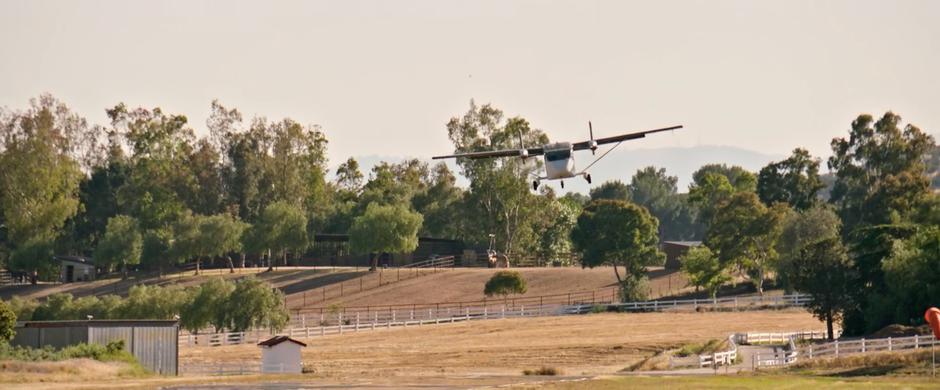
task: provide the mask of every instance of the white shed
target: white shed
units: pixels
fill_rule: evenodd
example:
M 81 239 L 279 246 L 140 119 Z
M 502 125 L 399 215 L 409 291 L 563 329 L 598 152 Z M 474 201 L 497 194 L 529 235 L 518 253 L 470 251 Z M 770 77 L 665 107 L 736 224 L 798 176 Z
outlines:
M 261 373 L 302 373 L 301 348 L 306 347 L 305 343 L 286 336 L 276 336 L 258 343 L 258 346 L 262 348 L 262 358 Z

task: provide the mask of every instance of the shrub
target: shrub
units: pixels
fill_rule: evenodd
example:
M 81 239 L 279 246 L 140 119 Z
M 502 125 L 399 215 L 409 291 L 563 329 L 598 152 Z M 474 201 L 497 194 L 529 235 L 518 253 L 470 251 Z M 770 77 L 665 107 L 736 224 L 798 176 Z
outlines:
M 560 375 L 561 370 L 553 367 L 548 367 L 544 366 L 534 370 L 527 369 L 523 371 L 523 374 L 528 376 L 532 375 L 545 376 L 553 376 Z
M 527 285 L 525 280 L 519 272 L 515 271 L 498 271 L 485 283 L 484 294 L 487 296 L 497 295 L 506 296 L 513 294 L 524 294 L 527 290 Z
M 9 305 L 8 305 L 0 299 L 0 342 L 5 342 L 11 340 L 16 332 L 14 330 L 16 321 L 16 315 Z

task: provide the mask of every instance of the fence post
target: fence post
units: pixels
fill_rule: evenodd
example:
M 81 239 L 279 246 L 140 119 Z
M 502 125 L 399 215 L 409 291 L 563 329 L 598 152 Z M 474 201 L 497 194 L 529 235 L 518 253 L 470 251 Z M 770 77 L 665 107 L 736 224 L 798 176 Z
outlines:
M 359 330 L 360 318 L 360 314 L 358 311 L 356 314 L 356 332 L 360 331 Z
M 862 338 L 861 341 L 861 352 L 864 353 L 866 352 L 866 345 L 865 338 Z
M 892 339 L 891 337 L 888 337 L 888 351 L 892 351 L 893 350 Z
M 521 316 L 524 317 L 525 315 L 525 305 L 523 305 L 525 304 L 521 305 Z
M 835 340 L 834 344 L 835 348 L 835 353 L 836 357 L 839 357 L 839 340 Z

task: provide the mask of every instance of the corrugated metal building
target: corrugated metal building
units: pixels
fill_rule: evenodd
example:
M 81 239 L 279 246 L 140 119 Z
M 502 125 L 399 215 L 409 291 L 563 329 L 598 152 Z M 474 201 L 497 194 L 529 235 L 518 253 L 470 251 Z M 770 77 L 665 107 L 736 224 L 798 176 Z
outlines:
M 16 323 L 15 336 L 11 343 L 15 346 L 26 346 L 36 348 L 48 346 L 58 349 L 81 343 L 94 343 L 104 345 L 112 341 L 123 340 L 128 350 L 138 359 L 142 366 L 156 373 L 164 375 L 178 375 L 178 322 L 174 320 L 89 320 L 87 321 L 29 321 Z

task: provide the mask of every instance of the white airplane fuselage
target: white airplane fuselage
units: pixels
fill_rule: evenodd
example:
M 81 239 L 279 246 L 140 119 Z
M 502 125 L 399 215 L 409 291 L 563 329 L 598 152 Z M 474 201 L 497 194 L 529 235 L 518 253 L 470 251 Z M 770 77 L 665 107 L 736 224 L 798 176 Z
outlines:
M 576 176 L 577 174 L 572 147 L 570 143 L 560 143 L 545 145 L 544 148 L 545 152 L 543 158 L 545 165 L 546 176 L 544 178 L 549 180 L 569 178 Z

